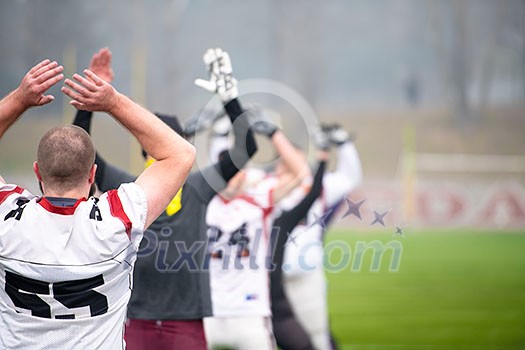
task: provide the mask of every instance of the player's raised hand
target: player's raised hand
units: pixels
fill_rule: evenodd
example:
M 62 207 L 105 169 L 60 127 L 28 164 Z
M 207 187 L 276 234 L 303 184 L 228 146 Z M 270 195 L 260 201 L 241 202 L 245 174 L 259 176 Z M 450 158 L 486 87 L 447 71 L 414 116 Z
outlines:
M 88 68 L 90 70 L 103 80 L 109 83 L 111 83 L 114 77 L 114 73 L 111 66 L 112 54 L 110 50 L 106 47 L 101 49 L 93 55 Z
M 223 102 L 226 103 L 230 101 L 238 96 L 237 80 L 232 75 L 233 72 L 230 58 L 228 53 L 219 48 L 208 49 L 203 56 L 203 60 L 206 66 L 210 80 L 198 79 L 194 80 L 196 85 L 210 92 L 218 94 Z
M 327 134 L 329 139 L 331 143 L 337 146 L 339 146 L 343 144 L 348 141 L 352 141 L 353 137 L 344 129 L 339 125 L 337 124 L 334 124 L 330 125 L 323 125 L 322 127 L 323 131 Z
M 330 148 L 330 141 L 331 141 L 328 134 L 320 127 L 322 126 L 317 125 L 316 127 L 315 125 L 310 136 L 313 143 L 318 150 L 324 151 L 328 151 Z
M 56 61 L 51 61 L 47 58 L 35 66 L 25 75 L 16 91 L 17 97 L 20 103 L 26 108 L 44 105 L 54 100 L 54 96 L 50 95 L 44 95 L 45 92 L 54 85 L 63 79 L 63 66 L 59 65 Z
M 69 103 L 78 109 L 90 111 L 101 111 L 111 113 L 116 106 L 117 100 L 119 94 L 113 86 L 103 80 L 94 73 L 88 69 L 83 70 L 85 77 L 78 74 L 73 75 L 73 80 L 67 79 L 64 81 L 66 86 L 62 87 L 62 92 L 72 99 Z

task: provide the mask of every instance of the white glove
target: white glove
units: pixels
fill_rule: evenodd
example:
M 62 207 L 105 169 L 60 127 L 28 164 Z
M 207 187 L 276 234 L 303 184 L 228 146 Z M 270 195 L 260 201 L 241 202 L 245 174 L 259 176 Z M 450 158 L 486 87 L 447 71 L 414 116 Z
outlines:
M 194 83 L 198 86 L 212 93 L 217 93 L 225 104 L 238 96 L 237 80 L 232 75 L 232 67 L 230 58 L 228 53 L 219 48 L 208 49 L 203 56 L 203 60 L 207 68 L 209 76 L 209 80 L 200 79 L 196 79 Z

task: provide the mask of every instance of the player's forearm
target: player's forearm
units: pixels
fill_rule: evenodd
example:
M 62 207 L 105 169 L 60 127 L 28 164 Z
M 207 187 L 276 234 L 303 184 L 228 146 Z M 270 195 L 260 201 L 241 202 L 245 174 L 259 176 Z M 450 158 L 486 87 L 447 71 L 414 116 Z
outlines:
M 225 105 L 225 108 L 232 121 L 235 141 L 233 147 L 229 150 L 228 154 L 219 161 L 219 166 L 222 176 L 225 181 L 229 181 L 240 169 L 246 165 L 249 160 L 257 151 L 257 145 L 253 133 L 250 128 L 249 120 L 245 117 L 240 117 L 244 111 L 237 99 L 234 99 Z
M 0 102 L 0 139 L 3 135 L 11 126 L 29 107 L 24 105 L 19 97 L 18 89 L 16 89 L 3 98 Z
M 336 172 L 351 178 L 358 178 L 359 180 L 363 177 L 363 173 L 361 165 L 361 161 L 358 154 L 354 144 L 348 141 L 337 147 L 337 163 Z
M 161 214 L 183 184 L 192 167 L 195 157 L 195 148 L 175 132 L 171 128 L 150 112 L 123 95 L 117 94 L 116 99 L 109 109 L 110 114 L 128 129 L 148 154 L 157 161 L 143 171 L 141 175 L 134 182 L 141 187 L 146 195 L 148 206 L 148 210 L 145 227 L 147 227 Z
M 287 230 L 284 232 L 291 232 L 295 227 L 307 214 L 312 205 L 315 201 L 321 195 L 322 189 L 322 181 L 326 166 L 326 161 L 322 159 L 319 163 L 318 168 L 316 173 L 310 190 L 302 200 L 291 210 L 282 215 L 286 218 L 285 226 L 280 228 Z
M 118 93 L 117 101 L 108 112 L 122 124 L 125 128 L 129 130 L 146 152 L 156 160 L 161 161 L 167 159 L 177 159 L 184 164 L 186 161 L 192 163 L 193 159 L 194 147 L 173 131 L 164 123 L 150 112 L 124 95 Z
M 234 134 L 235 140 L 234 147 L 239 150 L 246 150 L 248 157 L 252 156 L 257 152 L 257 147 L 253 133 L 250 128 L 249 121 L 247 117 L 243 118 L 239 118 L 245 111 L 242 107 L 239 100 L 235 98 L 230 101 L 226 103 L 224 107 L 229 117 L 234 128 Z M 249 161 L 246 158 L 245 162 Z
M 278 130 L 272 135 L 271 140 L 273 145 L 281 159 L 288 168 L 293 175 L 299 179 L 303 179 L 312 174 L 305 159 L 301 152 L 295 148 L 282 132 Z
M 337 167 L 335 172 L 341 176 L 344 176 L 347 180 L 349 182 L 353 184 L 352 189 L 361 183 L 363 177 L 362 170 L 361 162 L 357 151 L 354 144 L 351 142 L 346 142 L 338 147 L 337 152 Z
M 235 98 L 224 104 L 224 108 L 230 119 L 232 123 L 233 124 L 237 118 L 238 117 L 245 112 L 241 105 L 239 99 Z

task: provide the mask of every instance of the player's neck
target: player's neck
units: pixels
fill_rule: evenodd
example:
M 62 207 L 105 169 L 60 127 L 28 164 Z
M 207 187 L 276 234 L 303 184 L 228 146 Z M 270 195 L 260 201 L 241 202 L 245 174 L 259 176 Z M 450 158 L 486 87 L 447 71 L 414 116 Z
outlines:
M 55 191 L 51 189 L 49 190 L 44 190 L 44 197 L 48 197 L 67 198 L 76 199 L 87 198 L 88 196 L 88 190 L 78 189 L 73 189 L 69 191 Z

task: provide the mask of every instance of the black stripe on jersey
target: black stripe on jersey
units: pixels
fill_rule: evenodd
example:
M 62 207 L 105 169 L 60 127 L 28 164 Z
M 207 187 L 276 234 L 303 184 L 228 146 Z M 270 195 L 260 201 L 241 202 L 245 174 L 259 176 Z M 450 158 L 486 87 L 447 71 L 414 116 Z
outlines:
M 55 315 L 55 319 L 75 319 L 75 315 L 73 314 L 67 314 L 63 315 Z
M 42 266 L 65 267 L 69 267 L 90 266 L 95 265 L 113 260 L 114 261 L 120 264 L 121 264 L 126 261 L 124 260 L 120 261 L 115 258 L 120 255 L 128 249 L 132 244 L 130 243 L 124 248 L 119 252 L 117 253 L 112 257 L 105 260 L 103 260 L 96 262 L 91 263 L 74 265 L 72 264 L 52 264 L 40 263 L 26 260 L 18 259 L 7 257 L 0 255 L 0 259 L 15 261 L 16 261 L 33 265 Z

